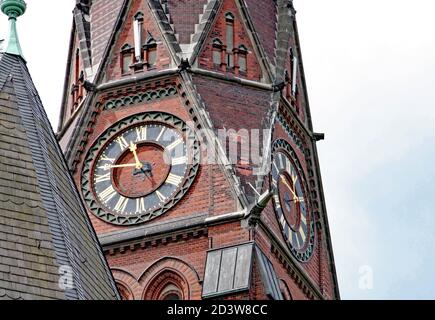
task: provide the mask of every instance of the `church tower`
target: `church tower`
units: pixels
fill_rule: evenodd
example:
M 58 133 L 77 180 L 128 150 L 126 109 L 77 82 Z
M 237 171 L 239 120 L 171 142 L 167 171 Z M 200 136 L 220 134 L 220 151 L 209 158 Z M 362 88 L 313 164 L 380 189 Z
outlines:
M 57 136 L 100 241 L 123 299 L 340 299 L 316 146 L 324 135 L 313 132 L 294 8 L 291 0 L 76 0 L 62 106 Z

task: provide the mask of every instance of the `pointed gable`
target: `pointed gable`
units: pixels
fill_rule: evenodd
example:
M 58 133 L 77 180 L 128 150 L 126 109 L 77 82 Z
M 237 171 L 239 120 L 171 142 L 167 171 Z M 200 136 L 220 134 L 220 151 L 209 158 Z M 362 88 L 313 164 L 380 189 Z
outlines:
M 122 19 L 123 23 L 116 35 L 112 49 L 108 58 L 108 66 L 106 70 L 106 80 L 108 81 L 131 75 L 138 73 L 166 69 L 171 66 L 172 60 L 156 21 L 150 10 L 147 1 L 130 1 L 128 9 Z M 140 38 L 140 47 L 136 44 Z
M 200 68 L 212 70 L 245 78 L 252 80 L 259 81 L 263 78 L 261 65 L 259 59 L 257 58 L 256 51 L 248 30 L 244 22 L 245 20 L 235 0 L 224 0 L 222 3 L 216 18 L 207 38 L 199 55 L 198 64 Z

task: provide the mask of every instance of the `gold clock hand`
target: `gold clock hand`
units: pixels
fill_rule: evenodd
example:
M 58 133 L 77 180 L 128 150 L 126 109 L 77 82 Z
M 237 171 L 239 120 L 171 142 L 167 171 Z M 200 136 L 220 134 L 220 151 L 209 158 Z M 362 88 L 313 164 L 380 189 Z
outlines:
M 283 175 L 281 175 L 281 179 L 282 181 L 290 190 L 293 195 L 294 201 L 296 202 L 303 202 L 303 200 L 301 201 L 299 197 L 297 196 L 295 191 L 294 191 L 292 187 L 291 188 L 287 181 Z
M 136 162 L 136 169 L 140 169 L 144 166 L 143 165 L 140 161 L 137 154 L 137 145 L 132 142 L 130 142 L 130 150 L 133 154 Z
M 116 168 L 128 168 L 135 167 L 137 166 L 136 162 L 135 164 L 127 164 L 115 165 L 111 165 L 107 164 L 102 167 L 104 170 L 108 170 Z
M 289 188 L 295 199 L 298 199 L 298 197 L 295 192 L 290 186 L 283 175 L 281 175 L 281 179 L 284 184 Z
M 298 180 L 298 177 L 297 176 L 293 176 L 292 180 L 293 178 L 293 190 L 296 190 L 296 184 Z

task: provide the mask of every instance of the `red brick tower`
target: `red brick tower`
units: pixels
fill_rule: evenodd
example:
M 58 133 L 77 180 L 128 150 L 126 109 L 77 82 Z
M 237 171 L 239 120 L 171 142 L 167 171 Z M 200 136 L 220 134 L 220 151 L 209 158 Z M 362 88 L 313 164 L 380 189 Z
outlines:
M 73 26 L 58 137 L 105 252 L 121 293 L 125 299 L 339 299 L 339 293 L 315 142 L 323 137 L 313 132 L 306 90 L 294 10 L 292 0 L 77 0 Z

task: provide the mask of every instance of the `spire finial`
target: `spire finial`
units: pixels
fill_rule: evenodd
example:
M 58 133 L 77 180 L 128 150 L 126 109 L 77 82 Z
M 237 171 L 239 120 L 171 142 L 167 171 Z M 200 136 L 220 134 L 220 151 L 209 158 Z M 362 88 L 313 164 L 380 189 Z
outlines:
M 3 13 L 9 17 L 10 25 L 10 29 L 8 37 L 8 40 L 4 42 L 4 47 L 2 51 L 11 54 L 18 55 L 23 57 L 22 50 L 20 45 L 16 27 L 16 22 L 17 18 L 25 13 L 27 5 L 24 0 L 0 0 L 0 9 Z

